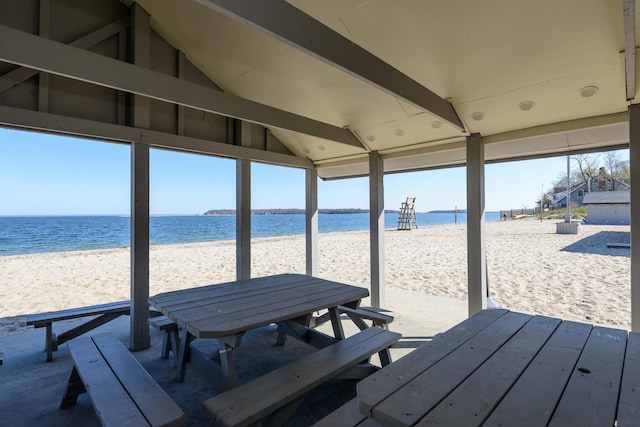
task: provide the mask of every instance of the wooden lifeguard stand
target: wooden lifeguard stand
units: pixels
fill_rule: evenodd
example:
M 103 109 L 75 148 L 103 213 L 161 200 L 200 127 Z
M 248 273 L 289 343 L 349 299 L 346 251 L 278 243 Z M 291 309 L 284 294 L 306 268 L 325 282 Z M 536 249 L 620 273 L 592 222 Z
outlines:
M 412 227 L 418 228 L 416 219 L 414 206 L 415 202 L 415 197 L 407 197 L 406 201 L 401 203 L 400 212 L 398 222 L 398 230 L 411 230 Z

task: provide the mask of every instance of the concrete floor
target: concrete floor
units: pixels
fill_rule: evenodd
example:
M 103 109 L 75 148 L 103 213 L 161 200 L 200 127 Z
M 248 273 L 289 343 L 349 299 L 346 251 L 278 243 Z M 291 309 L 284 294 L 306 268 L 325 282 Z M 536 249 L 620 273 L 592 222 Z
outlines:
M 0 337 L 0 348 L 4 353 L 4 365 L 0 366 L 0 426 L 100 426 L 87 394 L 81 395 L 76 405 L 63 411 L 59 407 L 73 363 L 65 345 L 60 346 L 52 362 L 47 363 L 44 349 L 44 329 L 25 329 Z M 390 329 L 402 333 L 404 338 L 392 349 L 392 358 L 396 360 L 430 339 L 434 335 L 451 327 L 466 317 L 466 302 L 445 298 L 439 298 L 407 291 L 387 289 L 387 307 L 397 313 Z M 151 330 L 151 348 L 133 354 L 142 365 L 187 414 L 189 426 L 211 425 L 211 419 L 202 409 L 202 402 L 220 392 L 213 383 L 198 372 L 187 367 L 184 383 L 174 381 L 175 369 L 172 361 L 159 358 L 163 335 L 159 331 Z M 305 344 L 289 338 L 284 346 L 275 345 L 277 333 L 273 325 L 248 332 L 243 339 L 242 344 L 235 352 L 237 373 L 241 381 L 245 382 L 315 351 Z M 286 426 L 309 426 L 355 396 L 355 381 L 333 380 L 316 389 L 294 413 Z M 129 317 L 123 316 L 89 333 L 110 331 L 128 345 Z M 54 323 L 54 331 L 64 331 L 80 321 Z M 346 317 L 343 322 L 347 334 L 357 331 Z M 215 352 L 214 340 L 201 343 L 208 351 Z M 325 324 L 319 329 L 331 327 Z M 371 362 L 378 363 L 376 356 Z

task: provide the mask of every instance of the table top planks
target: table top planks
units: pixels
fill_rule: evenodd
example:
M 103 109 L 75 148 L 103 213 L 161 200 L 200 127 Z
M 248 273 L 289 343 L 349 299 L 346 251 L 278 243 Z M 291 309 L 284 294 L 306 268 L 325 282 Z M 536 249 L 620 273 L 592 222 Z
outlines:
M 158 294 L 149 299 L 150 304 L 155 307 L 172 320 L 198 338 L 218 338 L 243 332 L 260 326 L 301 316 L 326 308 L 358 301 L 370 295 L 367 289 L 299 274 L 278 275 L 213 285 Z
M 536 316 L 502 310 L 485 310 L 436 337 L 432 341 L 360 382 L 357 387 L 360 413 L 385 426 L 446 426 L 453 425 L 476 426 L 640 426 L 640 334 L 544 316 Z

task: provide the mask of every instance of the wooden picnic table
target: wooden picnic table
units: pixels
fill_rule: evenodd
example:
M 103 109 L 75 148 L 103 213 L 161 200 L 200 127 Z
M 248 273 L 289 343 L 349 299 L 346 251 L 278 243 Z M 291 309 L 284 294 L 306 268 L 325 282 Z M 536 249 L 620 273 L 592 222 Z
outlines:
M 271 276 L 162 293 L 149 298 L 150 304 L 182 328 L 178 352 L 177 381 L 183 381 L 187 362 L 198 352 L 190 344 L 196 338 L 218 339 L 219 348 L 219 361 L 224 389 L 238 385 L 233 362 L 233 350 L 240 345 L 243 334 L 249 330 L 274 323 L 279 325 L 280 331 L 304 340 L 320 349 L 345 337 L 340 323 L 338 306 L 357 307 L 361 299 L 369 295 L 368 289 L 299 274 L 282 274 Z M 335 336 L 331 337 L 311 329 L 310 324 L 313 312 L 328 309 Z M 211 359 L 199 357 L 199 362 Z M 282 334 L 278 340 L 283 343 Z
M 535 316 L 497 309 L 483 311 L 475 315 L 402 358 L 361 381 L 357 386 L 360 412 L 383 426 L 433 425 L 438 426 L 640 426 L 640 334 L 543 316 Z

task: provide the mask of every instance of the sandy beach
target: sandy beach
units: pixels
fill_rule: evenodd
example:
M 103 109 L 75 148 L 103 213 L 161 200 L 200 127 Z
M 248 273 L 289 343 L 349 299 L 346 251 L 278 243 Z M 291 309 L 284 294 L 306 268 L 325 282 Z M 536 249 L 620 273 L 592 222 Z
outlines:
M 580 225 L 578 235 L 555 234 L 557 220 L 522 219 L 487 223 L 486 230 L 489 286 L 493 299 L 502 306 L 514 310 L 553 316 L 628 329 L 630 324 L 630 249 L 607 248 L 608 243 L 629 241 L 629 226 Z M 26 314 L 128 299 L 130 283 L 129 252 L 127 248 L 0 257 L 0 335 L 23 329 Z M 386 230 L 385 237 L 387 287 L 466 300 L 467 281 L 466 225 L 442 225 L 425 227 L 408 231 Z M 154 246 L 150 253 L 150 294 L 235 280 L 235 243 L 231 241 Z M 368 287 L 369 269 L 369 232 L 320 234 L 319 276 Z M 281 273 L 303 273 L 305 269 L 305 252 L 304 235 L 254 239 L 252 245 L 252 277 Z

